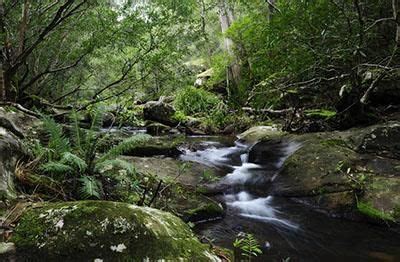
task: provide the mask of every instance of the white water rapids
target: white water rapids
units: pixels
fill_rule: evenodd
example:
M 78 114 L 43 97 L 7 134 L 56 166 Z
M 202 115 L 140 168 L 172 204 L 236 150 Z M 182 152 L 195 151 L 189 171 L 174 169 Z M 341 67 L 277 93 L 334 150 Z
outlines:
M 210 166 L 232 170 L 226 174 L 219 182 L 234 187 L 242 187 L 234 192 L 226 192 L 223 198 L 227 206 L 236 211 L 239 216 L 257 220 L 267 223 L 272 223 L 277 226 L 281 226 L 290 229 L 295 230 L 300 227 L 296 224 L 282 218 L 281 217 L 282 212 L 273 206 L 273 196 L 256 196 L 250 193 L 247 189 L 253 185 L 265 182 L 265 167 L 262 165 L 248 162 L 251 145 L 246 145 L 239 142 L 235 142 L 235 146 L 229 147 L 224 147 L 215 142 L 202 142 L 205 149 L 194 151 L 186 150 L 181 157 L 181 160 L 198 162 Z M 284 161 L 289 156 L 299 148 L 299 144 L 293 143 L 288 143 L 282 150 L 283 156 L 278 159 L 272 166 L 274 166 L 274 174 L 272 179 L 276 176 Z

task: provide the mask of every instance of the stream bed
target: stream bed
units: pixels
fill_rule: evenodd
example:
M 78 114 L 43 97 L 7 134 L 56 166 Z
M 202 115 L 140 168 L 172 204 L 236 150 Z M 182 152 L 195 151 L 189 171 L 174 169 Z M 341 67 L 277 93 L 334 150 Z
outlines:
M 269 194 L 274 180 L 287 157 L 301 146 L 291 142 L 284 142 L 264 146 L 261 156 L 257 153 L 257 149 L 237 141 L 233 142 L 228 139 L 197 137 L 191 140 L 198 144 L 193 148 L 181 148 L 185 152 L 180 158 L 185 161 L 193 161 L 209 166 L 218 168 L 221 178 L 215 186 L 223 189 L 222 194 L 218 194 L 214 198 L 226 206 L 226 215 L 222 220 L 198 224 L 195 229 L 197 233 L 211 239 L 214 244 L 227 248 L 232 249 L 232 243 L 240 232 L 251 233 L 256 237 L 263 249 L 263 254 L 253 261 L 281 261 L 288 258 L 293 261 L 400 261 L 400 235 L 384 227 L 338 219 L 331 218 L 324 214 L 316 212 L 309 208 L 288 198 L 274 197 Z

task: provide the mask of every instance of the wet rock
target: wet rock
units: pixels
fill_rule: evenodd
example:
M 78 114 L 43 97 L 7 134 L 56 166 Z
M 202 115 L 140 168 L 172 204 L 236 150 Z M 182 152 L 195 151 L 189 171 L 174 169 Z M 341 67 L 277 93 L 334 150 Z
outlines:
M 152 138 L 146 143 L 137 146 L 131 150 L 124 153 L 124 155 L 131 156 L 145 157 L 158 156 L 163 155 L 161 156 L 176 157 L 183 153 L 178 149 L 178 148 L 183 141 L 179 137 L 174 139 L 168 138 Z
M 304 144 L 286 160 L 280 173 L 274 181 L 274 194 L 289 197 L 305 197 L 316 196 L 324 194 L 351 191 L 352 187 L 351 182 L 346 174 L 347 168 L 351 166 L 352 162 L 356 159 L 356 153 L 349 149 L 338 146 L 327 145 L 320 141 L 311 141 Z
M 155 136 L 165 135 L 169 134 L 172 129 L 172 128 L 166 125 L 160 123 L 154 122 L 152 122 L 146 126 L 146 130 L 148 134 Z
M 195 162 L 186 162 L 176 159 L 168 157 L 124 157 L 123 159 L 133 164 L 139 173 L 148 173 L 154 175 L 159 178 L 165 180 L 173 180 L 181 184 L 189 186 L 195 186 L 208 181 L 203 181 L 205 178 L 205 173 L 209 176 L 217 174 L 217 170 L 213 168 L 205 166 Z
M 239 139 L 244 141 L 248 143 L 252 143 L 263 140 L 266 140 L 279 138 L 285 135 L 285 133 L 272 126 L 255 126 L 246 131 L 238 136 Z
M 396 140 L 390 144 L 386 137 L 395 137 L 397 125 L 390 124 L 376 126 L 360 129 L 355 129 L 343 132 L 331 132 L 290 137 L 301 143 L 301 147 L 286 159 L 281 171 L 272 182 L 272 194 L 275 195 L 294 198 L 298 201 L 305 203 L 334 216 L 340 216 L 353 219 L 386 224 L 399 222 L 400 192 L 400 177 L 398 171 L 400 161 L 394 158 L 378 157 L 376 155 L 395 157 Z M 265 157 L 269 154 L 258 154 Z
M 218 261 L 217 257 L 210 252 L 207 246 L 200 243 L 187 226 L 178 218 L 169 213 L 150 208 L 140 207 L 123 203 L 100 201 L 81 201 L 79 202 L 49 203 L 37 204 L 22 215 L 21 219 L 15 230 L 12 240 L 15 244 L 18 257 L 28 257 L 33 261 L 40 261 L 45 257 L 49 260 L 55 260 L 84 261 L 140 261 L 146 259 L 151 261 L 164 260 L 213 261 Z
M 350 140 L 353 143 L 355 150 L 361 153 L 374 153 L 383 156 L 395 158 L 400 158 L 400 123 L 393 121 L 385 124 L 376 125 L 372 126 L 362 129 L 356 129 L 351 131 Z
M 185 221 L 196 222 L 213 221 L 211 220 L 221 219 L 224 215 L 224 209 L 222 205 L 210 199 L 206 203 L 202 203 L 198 206 L 191 209 L 188 209 L 183 212 L 183 218 Z
M 158 122 L 169 126 L 175 126 L 179 123 L 178 121 L 174 119 L 175 112 L 176 112 L 173 106 L 167 103 L 163 100 L 158 100 L 160 101 L 152 101 L 148 102 L 145 104 L 143 109 L 144 119 L 147 120 Z

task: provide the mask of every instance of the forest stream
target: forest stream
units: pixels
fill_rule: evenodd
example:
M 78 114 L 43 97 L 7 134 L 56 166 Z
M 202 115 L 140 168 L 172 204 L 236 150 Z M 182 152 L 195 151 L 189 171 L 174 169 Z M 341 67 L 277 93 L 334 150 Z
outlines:
M 364 223 L 357 223 L 345 220 L 332 218 L 308 208 L 301 204 L 287 198 L 275 197 L 269 194 L 274 185 L 274 181 L 286 158 L 301 146 L 298 142 L 282 142 L 267 146 L 271 154 L 261 161 L 253 156 L 258 153 L 249 154 L 252 150 L 252 145 L 247 145 L 237 141 L 233 143 L 226 139 L 214 137 L 194 138 L 200 145 L 199 150 L 192 151 L 186 148 L 180 159 L 187 161 L 192 161 L 218 168 L 221 172 L 221 180 L 214 187 L 223 188 L 223 194 L 219 194 L 213 197 L 226 205 L 226 215 L 222 220 L 198 224 L 196 228 L 197 233 L 212 240 L 214 244 L 231 249 L 235 239 L 240 232 L 247 232 L 253 234 L 263 244 L 263 254 L 255 259 L 259 261 L 279 261 L 290 257 L 291 261 L 336 261 L 339 257 L 343 261 L 400 261 L 400 252 L 397 246 L 400 242 L 400 236 L 384 228 Z

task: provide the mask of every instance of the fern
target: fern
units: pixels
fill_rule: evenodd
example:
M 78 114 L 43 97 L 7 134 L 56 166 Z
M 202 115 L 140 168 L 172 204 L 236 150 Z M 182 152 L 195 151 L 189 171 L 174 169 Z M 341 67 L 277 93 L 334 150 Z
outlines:
M 139 134 L 141 135 L 136 135 L 127 139 L 124 140 L 117 145 L 112 148 L 102 156 L 99 160 L 99 162 L 102 162 L 109 159 L 114 158 L 123 154 L 131 150 L 140 145 L 145 143 L 149 140 L 151 136 L 147 135 L 143 135 Z
M 45 117 L 43 121 L 43 126 L 46 131 L 49 134 L 48 149 L 50 149 L 53 154 L 49 154 L 49 159 L 55 159 L 60 157 L 62 153 L 70 151 L 71 149 L 69 141 L 64 135 L 63 133 L 62 126 L 56 123 L 52 118 L 46 117 Z
M 60 175 L 64 174 L 73 173 L 74 171 L 74 169 L 70 166 L 59 162 L 53 161 L 51 161 L 41 165 L 40 169 L 44 172 L 48 174 L 53 174 Z
M 82 173 L 86 170 L 88 166 L 87 165 L 85 161 L 78 156 L 74 154 L 69 152 L 64 152 L 60 161 L 61 163 L 69 166 Z
M 260 254 L 262 254 L 262 251 L 260 246 L 258 242 L 252 234 L 246 234 L 242 233 L 238 235 L 241 237 L 239 238 L 238 238 L 234 241 L 233 245 L 235 248 L 239 248 L 242 252 L 242 254 L 241 255 L 247 258 L 247 261 L 251 261 L 251 257 L 256 257 Z
M 79 190 L 79 193 L 82 198 L 87 199 L 95 198 L 100 199 L 101 197 L 101 191 L 102 186 L 100 181 L 93 177 L 87 176 L 83 176 L 78 180 L 81 182 L 81 186 Z
M 72 128 L 71 137 L 73 141 L 74 147 L 78 152 L 79 152 L 83 151 L 82 146 L 82 140 L 81 142 L 82 137 L 81 130 L 79 124 L 79 119 L 80 121 L 79 114 L 75 111 L 71 112 L 70 121 L 72 124 Z

